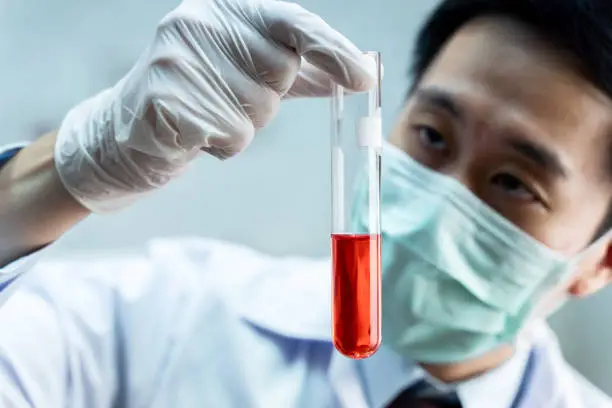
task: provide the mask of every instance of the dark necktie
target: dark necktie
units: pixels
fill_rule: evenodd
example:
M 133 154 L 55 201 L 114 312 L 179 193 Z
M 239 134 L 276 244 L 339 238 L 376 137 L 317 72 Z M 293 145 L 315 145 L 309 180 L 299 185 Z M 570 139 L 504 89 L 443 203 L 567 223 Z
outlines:
M 449 395 L 432 395 L 436 393 L 433 387 L 424 380 L 422 380 L 402 391 L 386 408 L 461 408 L 461 404 L 458 398 L 454 393 Z

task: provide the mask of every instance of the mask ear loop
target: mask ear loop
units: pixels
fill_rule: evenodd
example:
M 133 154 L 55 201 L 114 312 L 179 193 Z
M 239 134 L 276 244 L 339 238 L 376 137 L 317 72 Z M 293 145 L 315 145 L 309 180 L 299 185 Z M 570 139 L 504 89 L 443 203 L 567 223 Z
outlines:
M 528 317 L 519 331 L 516 338 L 515 345 L 516 349 L 525 350 L 531 348 L 533 345 L 535 337 L 534 334 L 538 332 L 539 328 L 538 322 L 546 319 L 553 314 L 572 298 L 567 292 L 565 285 L 559 285 L 551 289 L 540 298 L 530 312 Z
M 602 245 L 607 245 L 608 241 L 612 240 L 612 228 L 607 232 L 570 260 L 566 268 L 566 272 L 547 284 L 553 288 L 541 296 L 517 337 L 516 343 L 516 347 L 531 347 L 533 340 L 533 330 L 536 330 L 533 324 L 539 319 L 546 319 L 558 310 L 571 299 L 571 295 L 567 291 L 570 281 L 575 278 L 576 268 L 582 260 L 589 256 L 591 252 L 596 251 Z M 609 246 L 606 252 L 606 258 L 612 264 L 612 246 Z
M 584 259 L 589 257 L 590 253 L 597 251 L 601 245 L 607 244 L 608 241 L 612 240 L 612 228 L 609 231 L 600 237 L 584 249 L 574 256 L 570 258 L 564 269 L 566 270 L 557 276 L 554 274 L 549 278 L 545 284 L 547 286 L 551 286 L 555 287 L 559 285 L 568 284 L 570 280 L 574 278 L 574 274 L 577 268 Z M 610 248 L 606 255 L 612 257 L 612 248 Z

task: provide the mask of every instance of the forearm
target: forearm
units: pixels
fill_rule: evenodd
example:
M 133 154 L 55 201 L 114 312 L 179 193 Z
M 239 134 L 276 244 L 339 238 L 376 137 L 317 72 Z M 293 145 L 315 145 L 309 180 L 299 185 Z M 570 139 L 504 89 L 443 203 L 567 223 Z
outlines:
M 0 170 L 0 266 L 36 249 L 53 242 L 74 225 L 88 215 L 89 211 L 80 205 L 64 188 L 55 169 L 53 155 L 56 137 L 56 132 L 44 136 L 21 151 Z

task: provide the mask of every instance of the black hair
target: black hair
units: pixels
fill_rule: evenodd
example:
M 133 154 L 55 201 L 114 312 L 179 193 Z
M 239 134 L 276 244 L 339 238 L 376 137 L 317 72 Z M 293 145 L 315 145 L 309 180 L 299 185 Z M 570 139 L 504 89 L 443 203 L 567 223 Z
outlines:
M 443 0 L 432 12 L 417 35 L 411 66 L 412 90 L 417 86 L 425 72 L 441 50 L 456 32 L 469 22 L 482 17 L 497 16 L 510 19 L 527 26 L 546 41 L 571 57 L 581 75 L 588 81 L 612 99 L 612 0 Z M 608 213 L 599 229 L 597 236 L 608 231 L 612 226 L 612 202 Z M 612 151 L 609 172 L 612 178 Z
M 455 33 L 467 23 L 480 17 L 495 15 L 511 19 L 528 26 L 548 41 L 573 57 L 585 78 L 612 98 L 612 2 L 608 0 L 444 0 L 434 10 L 421 29 L 417 37 L 413 58 L 412 75 L 416 84 L 443 46 Z

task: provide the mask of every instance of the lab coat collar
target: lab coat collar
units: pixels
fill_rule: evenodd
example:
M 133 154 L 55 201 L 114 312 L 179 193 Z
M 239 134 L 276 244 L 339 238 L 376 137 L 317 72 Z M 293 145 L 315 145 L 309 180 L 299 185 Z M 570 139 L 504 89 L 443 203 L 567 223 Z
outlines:
M 247 321 L 264 329 L 283 336 L 309 340 L 331 342 L 331 267 L 329 259 L 317 260 L 301 258 L 287 258 L 283 259 L 270 259 L 263 270 L 248 279 L 241 290 L 237 291 L 238 296 L 236 300 L 238 311 Z
M 328 371 L 329 380 L 340 406 L 344 408 L 371 408 L 371 403 L 368 403 L 368 399 L 366 395 L 366 390 L 362 385 L 363 381 L 357 368 L 357 362 L 346 357 L 334 351 Z
M 214 239 L 184 237 L 179 240 L 158 239 L 151 241 L 149 246 L 157 264 L 173 268 L 177 265 L 184 267 L 190 264 L 200 274 L 205 274 L 207 280 L 223 291 L 224 298 L 239 317 L 254 325 L 278 335 L 298 339 L 331 342 L 331 264 L 329 259 L 316 259 L 301 257 L 289 257 L 281 258 L 267 255 L 246 246 Z
M 420 367 L 409 360 L 400 356 L 388 348 L 383 347 L 370 358 L 354 362 L 363 381 L 363 386 L 371 407 L 386 407 L 405 389 L 426 376 Z

